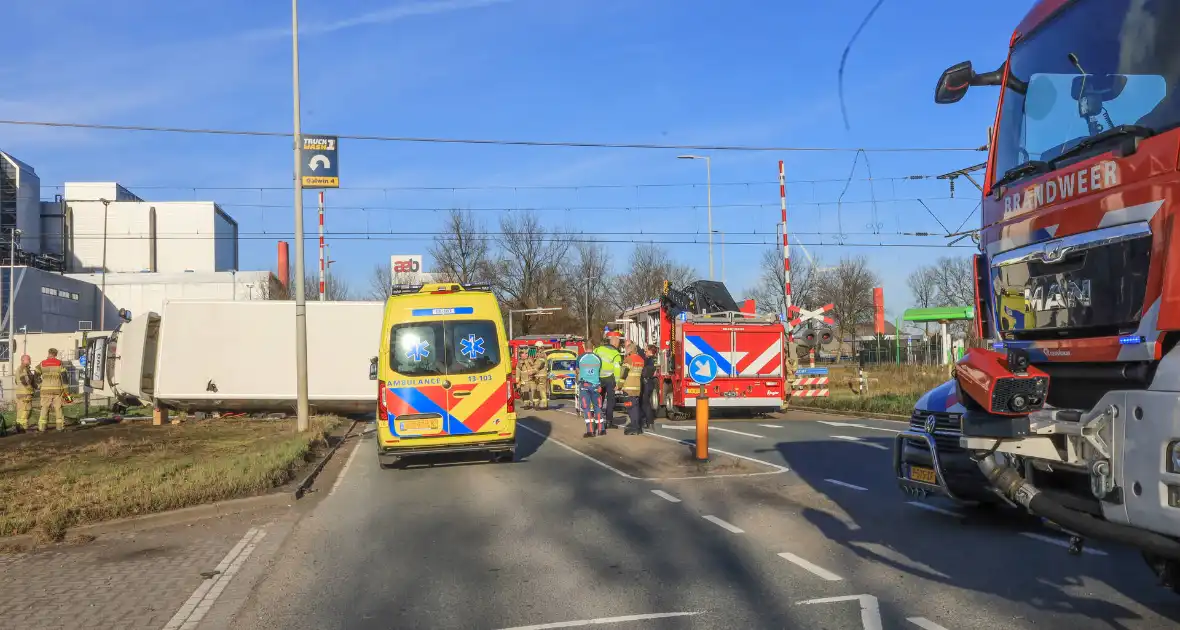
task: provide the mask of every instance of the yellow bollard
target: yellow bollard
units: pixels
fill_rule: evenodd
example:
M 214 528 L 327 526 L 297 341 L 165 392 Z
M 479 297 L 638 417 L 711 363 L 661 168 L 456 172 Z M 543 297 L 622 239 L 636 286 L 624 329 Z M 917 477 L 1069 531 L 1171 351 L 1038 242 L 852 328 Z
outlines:
M 708 435 L 709 407 L 708 398 L 702 385 L 701 392 L 696 399 L 696 403 L 695 426 L 696 430 L 695 459 L 699 461 L 707 461 L 709 457 L 708 452 Z

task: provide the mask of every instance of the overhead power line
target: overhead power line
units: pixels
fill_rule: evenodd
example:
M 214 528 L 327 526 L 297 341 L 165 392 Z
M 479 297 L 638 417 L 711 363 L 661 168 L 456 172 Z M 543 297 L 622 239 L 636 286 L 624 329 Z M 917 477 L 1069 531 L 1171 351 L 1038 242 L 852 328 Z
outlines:
M 643 143 L 624 143 L 487 139 L 462 139 L 454 138 L 332 134 L 341 139 L 388 142 L 548 147 L 635 149 L 698 151 L 771 152 L 963 152 L 986 151 L 986 147 L 937 147 L 871 148 L 753 146 L 743 145 L 686 145 Z M 0 119 L 0 124 L 12 125 L 103 130 L 266 137 L 293 137 L 293 133 L 265 131 L 120 125 Z M 315 136 L 311 132 L 304 136 Z
M 541 242 L 626 244 L 640 244 L 655 243 L 665 245 L 708 245 L 707 240 L 677 240 L 644 238 L 610 239 L 587 238 L 578 236 L 548 236 L 530 239 Z M 184 236 L 156 236 L 156 240 L 196 240 L 205 241 L 228 240 L 263 240 L 270 241 L 293 238 L 287 233 L 228 235 L 207 234 Z M 925 248 L 976 248 L 969 245 L 943 245 L 923 243 L 819 243 L 796 243 L 808 247 Z M 333 241 L 407 241 L 422 242 L 422 236 L 409 236 L 386 233 L 356 233 L 352 235 L 329 235 Z M 772 237 L 766 240 L 750 241 L 727 241 L 726 246 L 768 246 L 777 245 Z M 116 235 L 108 234 L 105 239 L 110 241 L 132 241 L 150 239 L 148 235 Z M 502 237 L 486 235 L 463 235 L 463 241 L 495 241 Z M 74 235 L 74 240 L 104 240 L 102 234 L 94 236 Z M 439 234 L 434 237 L 442 241 L 460 240 L 458 236 Z M 304 236 L 304 240 L 318 240 L 318 234 L 308 234 Z
M 359 186 L 342 186 L 332 191 L 363 191 L 368 192 L 411 191 L 510 190 L 553 190 L 610 189 L 696 187 L 705 187 L 707 183 L 699 182 L 679 183 L 582 184 L 554 185 L 513 185 L 509 184 L 483 185 L 392 186 L 373 187 Z M 122 184 L 126 189 L 137 190 L 243 191 L 276 191 L 291 192 L 292 186 L 225 186 L 185 185 L 150 185 Z M 843 178 L 787 180 L 786 185 L 861 182 L 883 182 L 937 180 L 941 175 L 918 175 L 870 178 Z M 713 187 L 779 186 L 778 180 L 741 182 L 712 182 Z M 64 184 L 42 185 L 42 188 L 64 189 Z
M 695 204 L 678 204 L 672 205 L 594 206 L 529 206 L 456 208 L 464 211 L 483 212 L 540 211 L 569 211 L 586 212 L 609 211 L 677 211 L 705 209 L 707 205 Z M 934 201 L 960 201 L 969 202 L 977 200 L 967 198 L 939 197 L 927 197 L 923 198 L 906 198 L 879 200 L 833 201 L 809 202 L 794 202 L 792 206 L 829 206 L 857 204 L 871 204 Z M 448 212 L 453 207 L 414 207 L 370 205 L 347 205 L 325 204 L 328 210 L 427 212 Z M 289 209 L 292 204 L 264 203 L 213 202 L 221 208 Z M 779 203 L 734 203 L 730 204 L 712 204 L 712 208 L 759 208 L 778 207 Z M 70 199 L 65 203 L 102 203 L 103 199 Z M 115 202 L 111 203 L 136 203 L 143 204 L 164 203 L 152 201 L 126 202 Z

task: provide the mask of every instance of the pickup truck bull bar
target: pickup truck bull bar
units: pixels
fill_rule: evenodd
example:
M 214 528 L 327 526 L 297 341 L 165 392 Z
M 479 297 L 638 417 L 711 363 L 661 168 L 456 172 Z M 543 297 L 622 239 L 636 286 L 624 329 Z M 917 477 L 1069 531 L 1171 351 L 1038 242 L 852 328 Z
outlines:
M 904 492 L 916 496 L 936 495 L 956 500 L 960 500 L 950 489 L 946 481 L 935 440 L 934 435 L 927 430 L 912 427 L 899 433 L 895 436 L 894 451 L 894 467 L 895 477 L 899 486 Z M 906 465 L 903 461 L 903 450 L 905 443 L 910 440 L 916 440 L 922 442 L 931 454 L 932 467 L 935 471 L 936 483 L 932 484 L 911 479 L 906 474 Z

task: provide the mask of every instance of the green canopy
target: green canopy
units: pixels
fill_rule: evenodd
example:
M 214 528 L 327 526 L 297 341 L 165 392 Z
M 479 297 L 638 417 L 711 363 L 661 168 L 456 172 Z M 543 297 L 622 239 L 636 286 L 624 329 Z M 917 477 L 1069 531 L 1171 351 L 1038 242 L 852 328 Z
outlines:
M 907 309 L 902 316 L 903 321 L 916 322 L 933 322 L 963 320 L 969 320 L 975 317 L 973 306 L 952 306 L 948 307 Z

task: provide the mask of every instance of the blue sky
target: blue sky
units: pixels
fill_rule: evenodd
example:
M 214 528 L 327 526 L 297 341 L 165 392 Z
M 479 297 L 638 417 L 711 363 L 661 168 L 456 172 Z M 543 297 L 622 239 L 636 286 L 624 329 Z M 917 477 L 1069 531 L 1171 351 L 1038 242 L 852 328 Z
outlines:
M 837 92 L 837 71 L 843 47 L 874 1 L 805 2 L 669 0 L 305 0 L 300 6 L 303 131 L 319 133 L 689 144 L 866 147 L 980 146 L 992 119 L 996 93 L 978 89 L 955 107 L 933 105 L 933 86 L 942 69 L 965 58 L 988 70 L 1002 62 L 1011 31 L 1033 1 L 1005 0 L 951 9 L 941 0 L 887 0 L 855 44 L 844 77 L 851 131 L 844 129 Z M 288 2 L 201 2 L 49 0 L 6 7 L 7 53 L 0 61 L 0 118 L 285 131 L 291 130 L 290 14 Z M 548 223 L 611 239 L 691 240 L 695 237 L 654 232 L 699 232 L 698 243 L 668 246 L 677 259 L 707 273 L 704 163 L 674 159 L 678 151 L 411 144 L 341 141 L 342 190 L 328 191 L 328 228 L 336 272 L 363 286 L 371 267 L 395 254 L 424 253 L 443 216 L 429 208 L 472 207 L 492 226 L 503 208 L 535 207 Z M 854 153 L 713 153 L 714 229 L 727 231 L 730 243 L 773 242 L 778 211 L 777 160 L 786 159 L 789 180 L 828 180 L 789 185 L 790 231 L 828 264 L 845 255 L 866 254 L 882 278 L 890 315 L 911 304 L 904 277 L 915 268 L 944 255 L 969 255 L 970 249 L 836 247 L 841 232 L 847 243 L 946 243 L 942 238 L 906 238 L 891 233 L 942 230 L 914 198 L 921 198 L 952 231 L 974 210 L 979 194 L 962 179 L 952 201 L 945 182 L 885 180 L 916 174 L 937 174 L 983 161 L 980 153 L 869 153 L 874 185 L 855 180 L 837 207 Z M 47 197 L 64 181 L 118 180 L 148 200 L 213 199 L 222 204 L 242 226 L 242 269 L 273 268 L 276 241 L 292 234 L 290 139 L 0 127 L 0 146 L 36 167 Z M 763 244 L 725 247 L 725 278 L 736 294 L 755 281 Z M 663 187 L 573 188 L 594 184 L 683 184 Z M 622 265 L 633 244 L 612 244 L 611 254 Z M 399 191 L 406 186 L 469 187 L 474 190 Z M 308 193 L 307 228 L 314 232 L 314 193 Z M 309 240 L 306 257 L 312 270 L 317 252 Z M 853 179 L 868 177 L 863 158 Z M 608 207 L 591 213 L 567 208 Z

